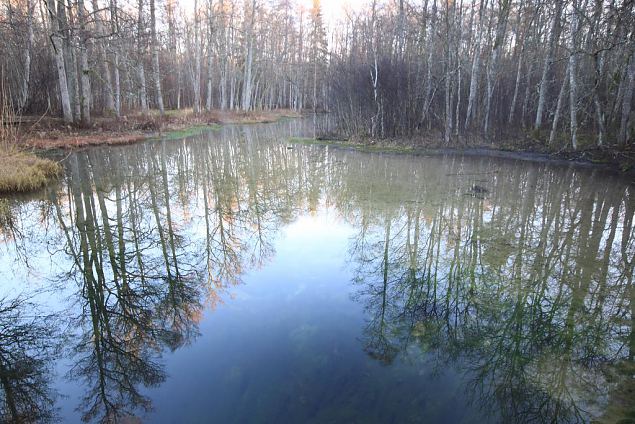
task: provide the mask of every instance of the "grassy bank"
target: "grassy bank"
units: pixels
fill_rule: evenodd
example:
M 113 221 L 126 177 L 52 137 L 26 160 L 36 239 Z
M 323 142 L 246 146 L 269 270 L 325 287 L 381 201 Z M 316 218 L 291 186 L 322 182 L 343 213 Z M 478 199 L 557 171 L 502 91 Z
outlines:
M 39 189 L 56 180 L 61 171 L 61 167 L 58 163 L 48 159 L 39 158 L 32 152 L 0 152 L 0 193 L 20 193 L 32 191 Z
M 133 114 L 120 117 L 96 117 L 90 127 L 68 126 L 58 118 L 48 117 L 27 117 L 20 123 L 25 136 L 25 145 L 41 150 L 56 149 L 70 149 L 101 145 L 118 145 L 129 144 L 153 138 L 164 137 L 176 139 L 198 134 L 211 129 L 219 129 L 222 125 L 233 124 L 245 124 L 272 123 L 284 118 L 299 117 L 299 113 L 288 110 L 260 111 L 256 112 L 222 111 L 218 110 L 194 114 L 191 109 L 167 111 L 163 117 L 156 111 L 151 111 L 145 114 Z
M 426 155 L 439 155 L 455 153 L 459 153 L 468 155 L 502 157 L 525 160 L 564 162 L 592 165 L 630 174 L 635 173 L 635 150 L 630 146 L 626 146 L 622 149 L 602 149 L 591 145 L 575 150 L 561 149 L 557 150 L 539 146 L 521 141 L 515 142 L 510 141 L 497 145 L 475 142 L 469 142 L 449 147 L 442 144 L 417 138 L 409 139 L 381 140 L 373 140 L 365 138 L 356 138 L 349 140 L 337 140 L 306 138 L 290 138 L 288 142 L 299 144 L 318 144 L 369 152 L 404 153 Z
M 70 126 L 57 117 L 16 117 L 10 113 L 10 108 L 4 108 L 0 106 L 2 121 L 0 128 L 0 193 L 4 194 L 28 192 L 36 190 L 55 180 L 61 172 L 61 166 L 56 162 L 36 156 L 31 150 L 73 149 L 99 145 L 124 145 L 156 138 L 178 139 L 199 134 L 211 130 L 216 130 L 227 124 L 245 124 L 272 123 L 284 118 L 300 117 L 298 113 L 286 110 L 255 112 L 223 111 L 213 111 L 196 114 L 191 110 L 167 111 L 163 117 L 156 110 L 145 114 L 135 114 L 119 117 L 96 117 L 90 127 Z
M 0 115 L 0 194 L 30 192 L 41 188 L 55 180 L 61 172 L 62 168 L 58 163 L 48 159 L 41 158 L 26 149 L 24 142 L 24 131 L 14 123 L 18 120 L 13 108 L 8 102 L 4 86 L 1 90 Z

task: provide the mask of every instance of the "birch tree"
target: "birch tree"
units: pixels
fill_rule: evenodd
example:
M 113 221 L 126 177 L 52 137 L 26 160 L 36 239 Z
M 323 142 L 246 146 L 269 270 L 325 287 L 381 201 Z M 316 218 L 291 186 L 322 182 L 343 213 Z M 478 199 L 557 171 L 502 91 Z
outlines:
M 59 3 L 64 0 L 48 0 L 46 4 L 52 33 L 50 38 L 54 54 L 58 77 L 58 82 L 60 93 L 60 97 L 64 122 L 71 123 L 74 121 L 70 102 L 70 98 L 67 79 L 63 45 L 62 38 L 60 32 L 60 23 L 58 14 L 60 10 L 63 10 L 64 5 Z
M 560 30 L 561 26 L 560 22 L 563 5 L 563 0 L 555 0 L 555 11 L 550 32 L 547 50 L 543 64 L 541 82 L 540 80 L 538 103 L 534 128 L 539 129 L 542 125 L 546 98 L 549 81 L 548 80 L 551 67 L 553 60 L 555 47 L 560 35 Z
M 155 85 L 157 106 L 162 116 L 165 114 L 165 110 L 163 100 L 163 96 L 161 86 L 161 78 L 159 62 L 159 48 L 158 44 L 156 23 L 155 0 L 150 0 L 150 14 L 151 36 L 152 62 L 152 68 L 153 78 Z
M 144 17 L 143 0 L 138 0 L 137 38 L 137 68 L 139 87 L 139 102 L 141 111 L 145 113 L 148 111 L 147 91 L 144 62 L 145 54 L 145 30 Z
M 201 94 L 200 90 L 201 78 L 201 45 L 200 22 L 200 13 L 198 0 L 194 0 L 194 69 L 192 81 L 194 97 L 193 104 L 193 109 L 196 114 L 200 113 L 201 103 Z

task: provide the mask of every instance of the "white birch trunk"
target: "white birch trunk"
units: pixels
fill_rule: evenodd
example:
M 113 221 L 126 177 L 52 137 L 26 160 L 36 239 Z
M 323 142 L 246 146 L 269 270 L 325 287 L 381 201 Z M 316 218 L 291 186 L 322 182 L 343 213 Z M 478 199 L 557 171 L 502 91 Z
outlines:
M 84 0 L 77 0 L 79 23 L 80 27 L 79 42 L 80 70 L 81 96 L 80 94 L 81 116 L 81 120 L 84 125 L 88 125 L 91 121 L 91 114 L 90 116 L 91 105 L 90 70 L 88 60 L 88 36 L 86 27 L 87 19 L 87 13 L 85 7 Z
M 208 0 L 208 40 L 207 63 L 207 87 L 206 110 L 211 112 L 213 104 L 213 96 L 212 98 L 213 90 L 213 21 L 213 0 Z
M 578 28 L 577 23 L 577 12 L 575 9 L 572 13 L 571 23 L 570 40 L 569 72 L 570 98 L 570 119 L 571 139 L 571 143 L 574 150 L 577 150 L 577 133 L 578 129 L 577 116 L 577 51 L 576 53 L 577 45 L 576 41 Z
M 627 72 L 624 90 L 621 114 L 620 130 L 618 139 L 621 145 L 627 145 L 630 141 L 629 124 L 631 113 L 631 105 L 635 83 L 635 53 L 633 53 L 631 57 Z
M 64 53 L 62 37 L 60 35 L 59 30 L 60 30 L 55 0 L 49 0 L 48 5 L 48 14 L 52 31 L 51 39 L 58 76 L 58 81 L 60 92 L 60 97 L 64 122 L 69 123 L 73 123 L 73 115 L 71 106 L 66 73 Z
M 28 102 L 31 73 L 31 52 L 33 47 L 34 41 L 33 16 L 34 14 L 34 0 L 27 0 L 26 6 L 27 8 L 27 41 L 24 53 L 24 64 L 21 87 L 20 88 L 20 93 L 18 101 L 18 109 L 21 113 Z
M 113 55 L 113 75 L 114 79 L 113 90 L 113 94 L 114 110 L 117 117 L 121 116 L 121 89 L 119 67 L 119 45 L 112 45 Z M 118 28 L 117 5 L 116 0 L 110 0 L 111 29 L 113 37 L 118 37 Z
M 538 103 L 534 128 L 538 129 L 542 126 L 548 83 L 548 77 L 550 68 L 553 61 L 553 57 L 556 44 L 560 34 L 560 18 L 562 10 L 562 0 L 556 0 L 556 10 L 553 21 L 547 49 L 547 53 L 544 60 L 541 80 L 539 88 L 539 94 Z
M 199 13 L 198 0 L 194 0 L 194 5 L 194 45 L 194 58 L 195 62 L 193 80 L 193 87 L 194 99 L 193 110 L 196 114 L 200 113 L 201 101 L 201 92 L 200 88 L 201 76 L 201 53 L 200 18 Z
M 139 82 L 139 102 L 141 111 L 145 113 L 148 111 L 147 92 L 144 64 L 143 65 L 144 57 L 144 48 L 143 44 L 144 30 L 145 32 L 143 21 L 143 0 L 138 0 L 138 10 L 137 33 L 137 51 L 138 57 L 137 70 L 137 74 Z
M 256 5 L 256 0 L 252 0 L 251 16 L 247 32 L 246 52 L 245 67 L 243 78 L 242 109 L 248 112 L 251 108 L 252 87 L 253 79 L 252 75 L 253 57 L 253 30 L 255 21 Z
M 549 139 L 549 144 L 553 145 L 557 133 L 557 129 L 564 101 L 568 81 L 569 77 L 569 66 L 567 66 L 566 72 L 561 87 L 558 97 L 557 103 L 553 118 L 552 126 Z
M 104 97 L 105 103 L 104 107 L 106 111 L 110 113 L 114 112 L 115 106 L 113 91 L 112 82 L 104 41 L 105 34 L 101 17 L 102 16 L 95 11 L 99 10 L 98 0 L 92 0 L 92 5 L 95 15 L 95 31 L 98 37 L 96 44 L 98 52 L 103 84 L 104 84 Z
M 497 63 L 501 48 L 504 40 L 509 12 L 511 5 L 511 0 L 503 0 L 499 2 L 500 6 L 498 17 L 497 28 L 493 51 L 493 53 L 487 71 L 487 82 L 486 105 L 484 128 L 485 133 L 489 132 L 491 106 L 491 102 L 495 83 L 495 76 L 497 69 Z
M 470 124 L 473 116 L 473 112 L 475 105 L 476 94 L 478 87 L 478 82 L 480 74 L 480 59 L 482 46 L 484 10 L 487 6 L 487 0 L 486 0 L 484 5 L 481 2 L 481 9 L 479 13 L 479 21 L 477 33 L 477 40 L 475 48 L 470 81 L 470 88 L 468 97 L 468 101 L 465 124 L 466 129 Z
M 157 38 L 155 4 L 155 0 L 150 0 L 151 35 L 152 61 L 152 75 L 155 85 L 157 106 L 162 117 L 165 113 L 161 83 L 161 79 L 159 63 L 159 47 Z

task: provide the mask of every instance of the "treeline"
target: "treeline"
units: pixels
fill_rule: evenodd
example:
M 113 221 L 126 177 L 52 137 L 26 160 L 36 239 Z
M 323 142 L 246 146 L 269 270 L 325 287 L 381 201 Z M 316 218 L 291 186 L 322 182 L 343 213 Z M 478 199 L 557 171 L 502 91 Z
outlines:
M 331 106 L 344 130 L 350 134 L 360 133 L 379 138 L 435 132 L 447 143 L 458 141 L 464 134 L 490 136 L 511 129 L 521 129 L 547 144 L 572 146 L 627 144 L 633 140 L 633 92 L 635 80 L 635 25 L 634 2 L 626 0 L 463 0 L 381 1 L 373 0 L 366 11 L 350 15 L 345 26 L 339 29 L 330 62 Z
M 12 106 L 21 113 L 58 113 L 67 122 L 89 123 L 92 114 L 120 115 L 134 111 L 192 108 L 197 113 L 205 109 L 242 110 L 286 108 L 332 111 L 342 132 L 379 138 L 430 135 L 441 138 L 447 143 L 461 141 L 464 135 L 487 137 L 522 132 L 550 146 L 598 146 L 629 145 L 634 135 L 633 93 L 635 85 L 635 3 L 628 0 L 371 0 L 362 8 L 347 11 L 327 34 L 319 0 L 306 7 L 296 0 L 193 0 L 189 6 L 172 0 L 5 0 L 0 15 L 3 98 L 10 97 Z
M 285 108 L 323 108 L 326 55 L 326 37 L 319 0 L 309 9 L 299 7 L 290 0 L 282 0 L 271 3 L 260 0 L 194 0 L 190 6 L 174 0 L 33 0 L 4 0 L 0 15 L 0 45 L 4 99 L 9 98 L 15 110 L 22 114 L 50 112 L 60 114 L 66 122 L 89 123 L 95 114 L 120 116 L 130 111 L 140 111 L 191 108 L 196 112 L 212 108 L 238 110 Z

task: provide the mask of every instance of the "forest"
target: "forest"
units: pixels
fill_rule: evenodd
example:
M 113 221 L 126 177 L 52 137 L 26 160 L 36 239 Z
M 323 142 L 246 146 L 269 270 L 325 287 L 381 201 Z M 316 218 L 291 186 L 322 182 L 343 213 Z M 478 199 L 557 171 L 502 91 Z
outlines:
M 632 423 L 635 415 L 635 0 L 0 0 L 0 423 L 307 423 Z
M 414 0 L 376 0 L 341 5 L 342 11 L 329 20 L 320 1 L 275 0 L 190 0 L 186 2 L 167 0 L 3 0 L 0 15 L 0 51 L 3 110 L 21 116 L 60 116 L 65 123 L 89 128 L 96 116 L 124 120 L 131 115 L 155 110 L 160 116 L 184 109 L 200 115 L 212 110 L 249 111 L 290 109 L 301 112 L 329 112 L 340 136 L 370 139 L 407 139 L 414 143 L 431 142 L 448 146 L 484 142 L 495 145 L 511 140 L 529 141 L 529 149 L 555 150 L 598 149 L 628 152 L 634 133 L 633 93 L 635 86 L 635 3 L 628 0 Z

